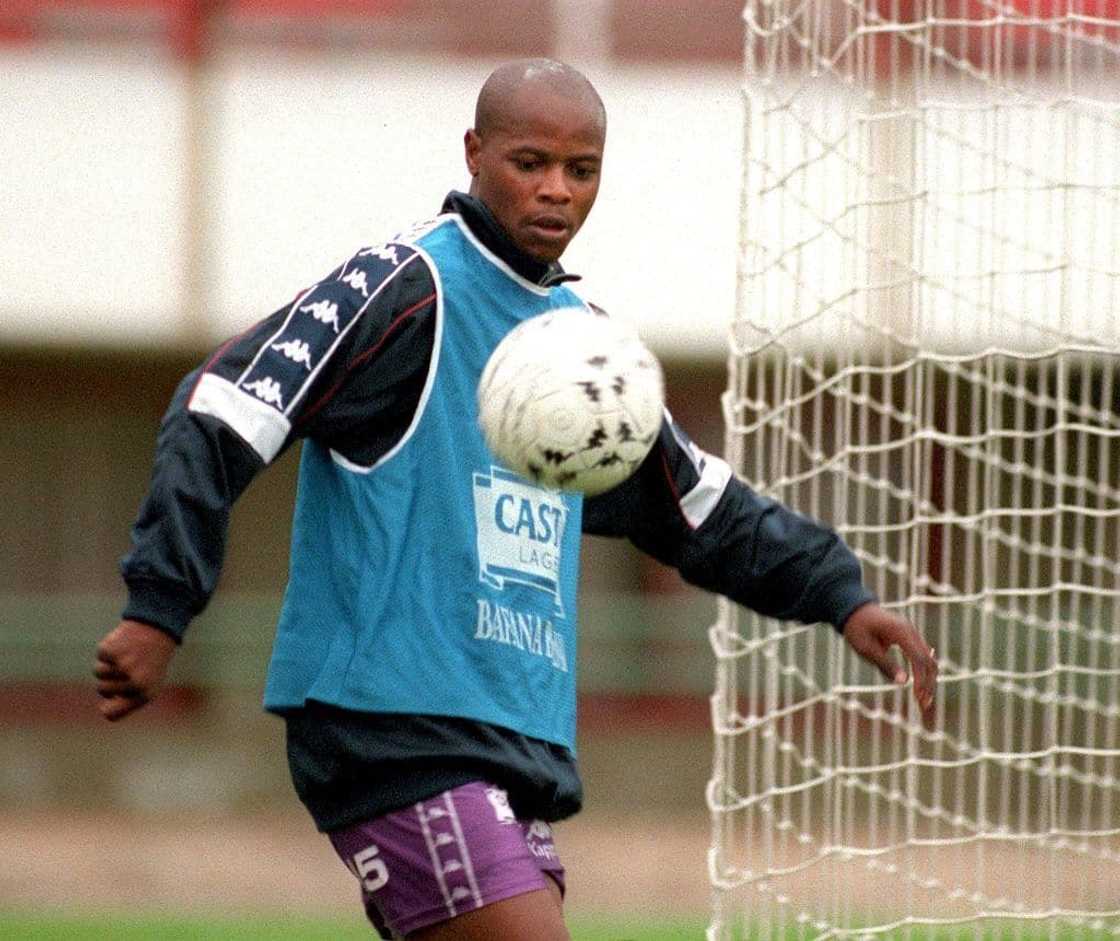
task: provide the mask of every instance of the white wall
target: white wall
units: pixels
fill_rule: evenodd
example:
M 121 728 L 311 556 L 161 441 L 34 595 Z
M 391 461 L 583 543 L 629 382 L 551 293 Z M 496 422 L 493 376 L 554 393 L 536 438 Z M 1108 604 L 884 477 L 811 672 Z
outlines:
M 411 222 L 435 213 L 446 190 L 468 184 L 461 156 L 461 134 L 471 123 L 475 93 L 494 63 L 362 54 L 273 58 L 243 51 L 221 58 L 205 86 L 203 154 L 213 184 L 205 194 L 206 279 L 196 305 L 187 295 L 187 160 L 191 97 L 183 67 L 164 53 L 61 46 L 0 49 L 0 341 L 132 345 L 174 343 L 193 328 L 212 344 L 284 303 L 360 245 L 382 240 Z M 733 306 L 740 169 L 741 118 L 736 70 L 588 69 L 608 107 L 610 125 L 604 181 L 598 205 L 564 262 L 585 277 L 583 294 L 638 325 L 654 348 L 722 357 Z
M 495 62 L 346 53 L 273 56 L 247 51 L 226 53 L 195 95 L 182 65 L 165 51 L 63 46 L 0 48 L 0 342 L 111 344 L 215 343 L 279 307 L 361 245 L 374 243 L 435 212 L 447 189 L 468 185 L 460 151 L 478 87 Z M 746 221 L 749 306 L 737 335 L 746 348 L 784 329 L 783 344 L 795 348 L 875 343 L 883 321 L 905 311 L 922 342 L 953 351 L 989 346 L 1046 349 L 1054 329 L 1084 344 L 1118 343 L 1120 288 L 1120 86 L 1093 86 L 1100 103 L 1077 103 L 1058 89 L 1037 87 L 1037 100 L 993 108 L 932 87 L 921 111 L 894 116 L 894 132 L 877 112 L 852 119 L 850 90 L 798 79 L 798 84 L 755 88 L 750 158 L 751 210 Z M 739 71 L 731 69 L 587 67 L 610 112 L 607 157 L 600 202 L 564 262 L 585 277 L 585 295 L 638 326 L 657 351 L 724 358 L 734 305 L 743 132 Z M 188 160 L 195 143 L 203 165 L 203 265 L 192 267 Z M 901 193 L 912 206 L 894 226 L 874 200 Z M 861 290 L 898 275 L 901 285 L 889 292 Z

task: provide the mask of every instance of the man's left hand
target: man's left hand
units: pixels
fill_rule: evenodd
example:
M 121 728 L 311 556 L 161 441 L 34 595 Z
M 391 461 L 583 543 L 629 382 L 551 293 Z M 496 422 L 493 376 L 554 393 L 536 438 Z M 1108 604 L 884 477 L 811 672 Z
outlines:
M 843 635 L 857 654 L 878 668 L 887 679 L 899 685 L 907 683 L 908 675 L 904 665 L 898 663 L 891 653 L 892 646 L 898 646 L 909 663 L 913 679 L 913 693 L 921 712 L 923 724 L 927 729 L 933 728 L 935 695 L 938 667 L 933 650 L 910 622 L 873 602 L 859 607 L 844 624 Z

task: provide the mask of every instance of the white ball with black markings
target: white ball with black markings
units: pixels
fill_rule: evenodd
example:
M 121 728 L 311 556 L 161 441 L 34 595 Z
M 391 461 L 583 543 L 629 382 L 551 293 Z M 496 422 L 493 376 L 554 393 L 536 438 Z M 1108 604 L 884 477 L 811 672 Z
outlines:
M 664 404 L 664 386 L 661 365 L 631 327 L 600 314 L 574 308 L 554 310 L 526 320 L 504 337 L 488 360 L 478 388 L 479 421 L 488 446 L 503 465 L 547 488 L 577 491 L 589 496 L 604 492 L 631 477 L 648 454 L 660 430 Z

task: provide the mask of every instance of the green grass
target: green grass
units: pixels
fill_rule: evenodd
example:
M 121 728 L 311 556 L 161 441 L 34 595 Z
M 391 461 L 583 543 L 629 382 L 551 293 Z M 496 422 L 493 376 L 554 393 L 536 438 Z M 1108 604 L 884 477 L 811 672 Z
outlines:
M 361 922 L 297 919 L 153 917 L 123 917 L 116 914 L 76 916 L 0 913 L 0 939 L 7 941 L 360 941 L 377 939 L 371 928 Z M 700 923 L 682 923 L 666 926 L 625 919 L 601 920 L 574 919 L 570 926 L 573 941 L 694 941 L 703 937 L 704 925 Z
M 363 922 L 323 920 L 202 917 L 126 917 L 115 914 L 74 916 L 0 912 L 0 938 L 4 941 L 360 941 L 377 938 Z M 573 919 L 569 924 L 573 941 L 697 941 L 705 936 L 703 923 L 681 921 L 674 924 L 643 922 L 637 917 L 608 920 Z M 979 937 L 987 941 L 1083 941 L 1105 935 L 1086 929 L 1060 929 L 1052 936 L 1047 926 L 1034 925 L 989 927 L 976 936 L 971 928 L 915 931 L 898 936 L 909 941 L 939 941 Z M 754 936 L 779 941 L 781 933 L 764 933 Z M 787 936 L 791 941 L 805 937 L 794 930 Z

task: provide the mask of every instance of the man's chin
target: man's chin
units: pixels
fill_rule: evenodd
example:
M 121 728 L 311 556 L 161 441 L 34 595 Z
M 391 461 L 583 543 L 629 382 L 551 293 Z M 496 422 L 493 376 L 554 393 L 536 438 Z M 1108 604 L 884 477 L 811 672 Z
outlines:
M 553 251 L 545 251 L 533 250 L 528 253 L 531 257 L 540 262 L 546 264 L 552 264 L 559 261 L 563 254 L 563 250 Z
M 519 241 L 518 246 L 522 251 L 541 262 L 549 264 L 556 262 L 563 254 L 571 240 L 570 234 L 566 231 L 554 237 L 546 235 L 540 232 L 534 231 L 525 234 Z

